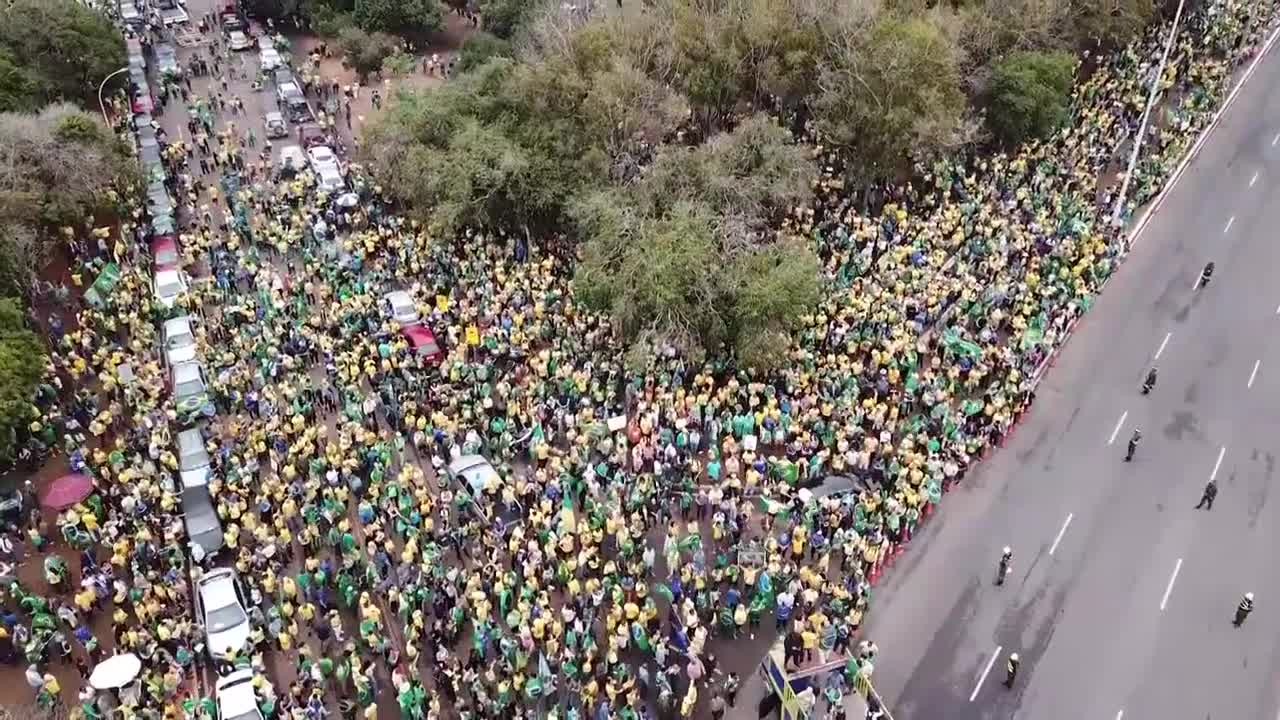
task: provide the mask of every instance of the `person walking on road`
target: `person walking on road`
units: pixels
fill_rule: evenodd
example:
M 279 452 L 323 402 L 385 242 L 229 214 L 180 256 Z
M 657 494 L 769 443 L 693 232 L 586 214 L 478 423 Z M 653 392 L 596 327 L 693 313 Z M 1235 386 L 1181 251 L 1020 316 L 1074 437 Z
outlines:
M 1204 488 L 1200 502 L 1195 506 L 1195 510 L 1204 507 L 1208 510 L 1212 510 L 1212 505 L 1217 493 L 1217 488 L 1215 480 L 1210 480 Z
M 1012 653 L 1009 657 L 1006 668 L 1007 676 L 1004 685 L 1008 688 L 1012 688 L 1016 678 L 1020 665 L 1020 660 L 1017 653 Z
M 1242 625 L 1254 608 L 1254 597 L 1252 592 L 1247 592 L 1238 605 L 1235 614 L 1233 625 L 1238 628 Z
M 1135 429 L 1128 443 L 1127 452 L 1125 459 L 1126 463 L 1132 461 L 1139 443 L 1142 436 L 1139 429 Z

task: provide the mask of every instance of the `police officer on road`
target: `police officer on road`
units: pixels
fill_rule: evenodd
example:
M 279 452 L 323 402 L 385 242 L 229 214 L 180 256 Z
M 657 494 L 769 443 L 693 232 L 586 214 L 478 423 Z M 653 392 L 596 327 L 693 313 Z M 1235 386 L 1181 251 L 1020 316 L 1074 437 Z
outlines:
M 1016 678 L 1020 665 L 1020 660 L 1017 653 L 1012 653 L 1009 657 L 1007 664 L 1007 676 L 1004 685 L 1008 688 L 1012 688 Z
M 1249 592 L 1244 595 L 1237 607 L 1233 624 L 1236 627 L 1240 627 L 1248 616 L 1252 611 L 1254 606 L 1253 593 Z

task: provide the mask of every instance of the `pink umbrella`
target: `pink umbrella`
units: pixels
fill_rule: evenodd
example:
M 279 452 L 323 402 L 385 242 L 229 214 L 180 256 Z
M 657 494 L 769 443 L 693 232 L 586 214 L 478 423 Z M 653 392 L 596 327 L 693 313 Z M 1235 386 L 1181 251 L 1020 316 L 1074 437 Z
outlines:
M 60 477 L 49 484 L 41 498 L 41 505 L 46 508 L 58 511 L 68 508 L 83 500 L 93 492 L 94 488 L 91 478 L 82 474 L 74 473 Z

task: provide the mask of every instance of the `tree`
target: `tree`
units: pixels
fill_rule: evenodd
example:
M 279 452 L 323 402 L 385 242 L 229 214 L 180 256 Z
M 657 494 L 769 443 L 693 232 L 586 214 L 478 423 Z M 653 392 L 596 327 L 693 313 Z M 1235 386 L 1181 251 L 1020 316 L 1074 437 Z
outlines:
M 1157 6 L 1154 0 L 1071 0 L 1069 15 L 1070 28 L 1077 45 L 1099 46 L 1103 49 L 1109 49 L 1124 44 L 1137 37 L 1147 26 L 1156 15 Z
M 25 326 L 21 304 L 14 298 L 0 298 L 0 462 L 11 462 L 32 418 L 32 403 L 43 374 L 45 353 L 37 335 Z
M 484 30 L 500 38 L 507 40 L 513 39 L 524 24 L 538 0 L 480 0 L 480 13 Z
M 482 65 L 490 59 L 495 57 L 508 58 L 514 57 L 514 50 L 509 41 L 503 39 L 487 31 L 480 31 L 469 36 L 462 45 L 458 67 L 458 72 L 466 72 Z
M 821 68 L 818 94 L 812 102 L 820 138 L 841 150 L 851 171 L 863 182 L 895 177 L 908 170 L 912 160 L 927 158 L 962 143 L 963 116 L 966 106 L 958 71 L 958 51 L 954 43 L 930 18 L 886 13 L 877 18 L 868 36 L 849 38 Z
M 393 36 L 380 32 L 368 32 L 356 27 L 348 27 L 341 30 L 339 37 L 339 46 L 345 54 L 346 61 L 357 73 L 363 82 L 369 75 L 380 71 L 385 60 L 395 54 L 399 47 L 399 41 Z
M 357 0 L 353 15 L 356 26 L 370 33 L 383 33 L 413 36 L 438 31 L 443 27 L 442 11 L 438 0 Z
M 1076 61 L 1069 53 L 1059 52 L 1022 51 L 1011 54 L 996 65 L 991 82 L 987 114 L 987 121 L 995 136 L 1006 144 L 1013 145 L 1034 138 L 1046 137 L 1068 120 L 1071 91 Z
M 31 110 L 53 101 L 66 100 L 96 108 L 98 85 L 105 77 L 124 65 L 126 58 L 122 36 L 104 15 L 75 0 L 13 0 L 0 5 L 0 96 L 16 95 L 18 102 L 1 106 L 6 110 Z M 15 66 L 23 71 L 17 74 L 7 66 Z
M 51 229 L 64 225 L 78 225 L 97 212 L 111 206 L 116 189 L 136 181 L 136 166 L 123 144 L 92 115 L 66 105 L 53 105 L 38 114 L 0 113 L 0 245 L 0 275 L 20 276 L 22 286 L 42 264 L 46 254 L 43 239 Z

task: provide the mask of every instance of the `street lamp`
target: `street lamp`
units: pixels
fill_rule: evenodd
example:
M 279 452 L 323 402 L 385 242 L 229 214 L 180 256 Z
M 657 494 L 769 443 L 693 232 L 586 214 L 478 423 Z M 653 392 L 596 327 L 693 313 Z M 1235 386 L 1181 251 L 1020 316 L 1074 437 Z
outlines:
M 110 122 L 106 113 L 102 94 L 105 86 L 108 81 L 115 76 L 128 71 L 129 67 L 125 66 L 111 73 L 104 78 L 100 84 L 98 90 L 98 97 L 100 108 L 105 124 L 110 128 Z

